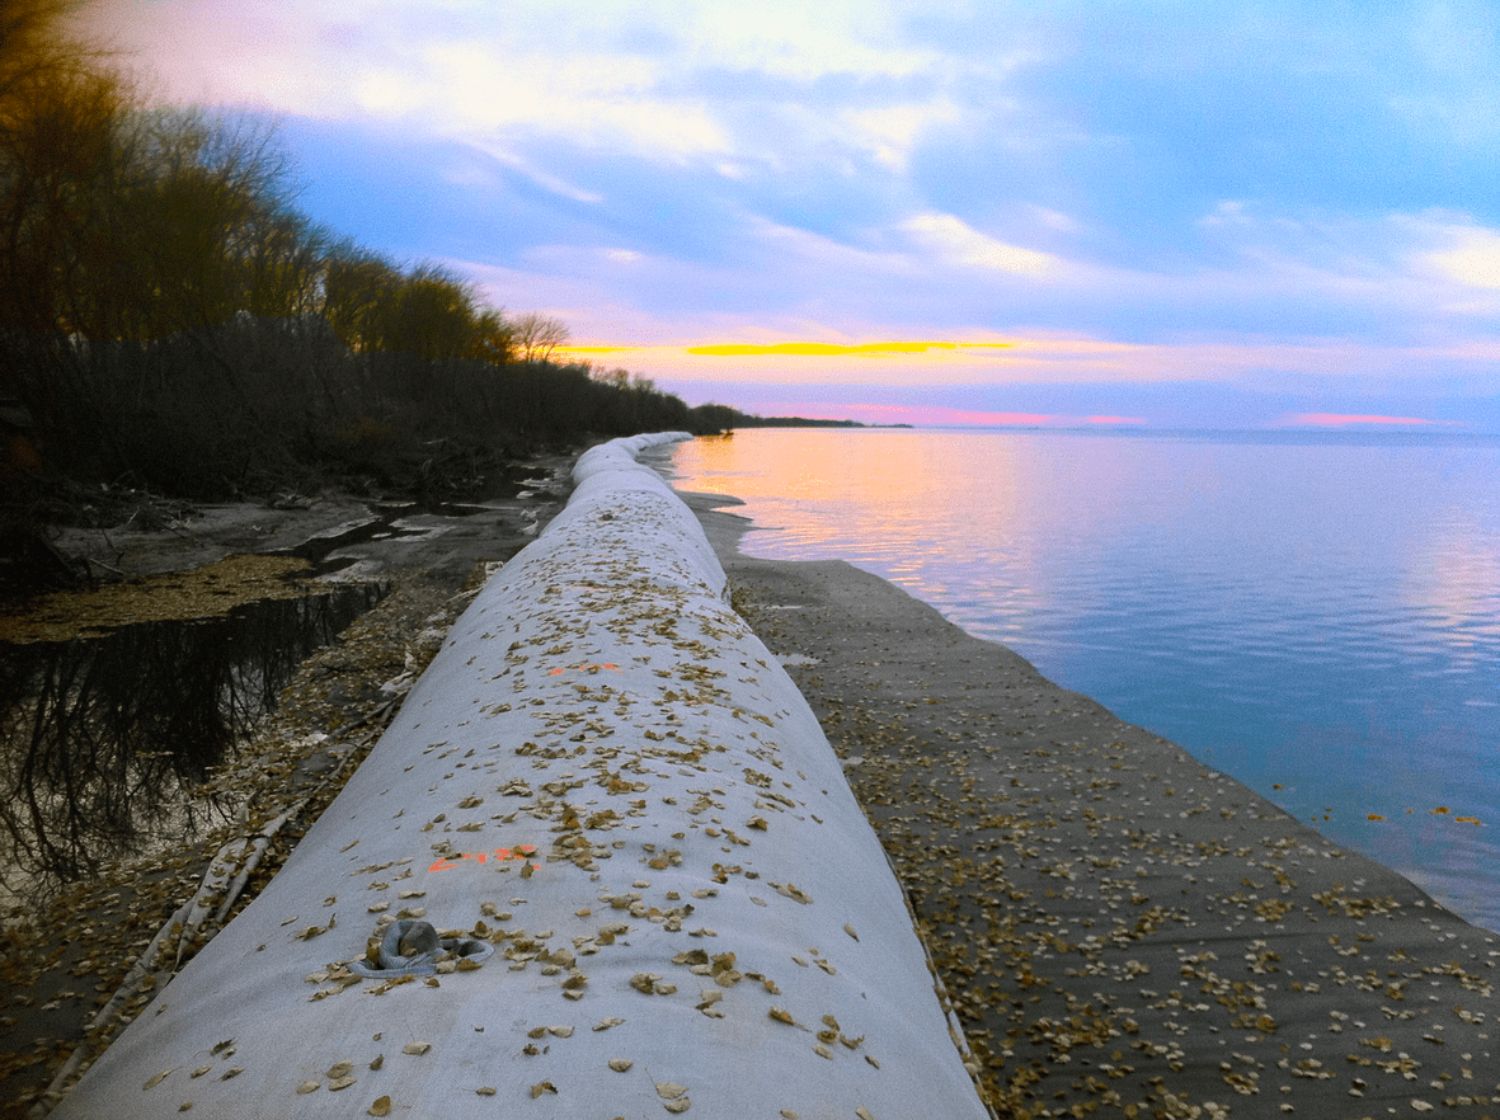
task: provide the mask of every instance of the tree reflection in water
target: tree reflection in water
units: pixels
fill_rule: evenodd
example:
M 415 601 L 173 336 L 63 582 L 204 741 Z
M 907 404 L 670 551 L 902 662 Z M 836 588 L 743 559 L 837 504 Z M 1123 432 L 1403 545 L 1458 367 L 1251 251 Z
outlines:
M 269 710 L 301 661 L 380 599 L 382 587 L 350 584 L 300 599 L 265 599 L 218 618 L 134 624 L 97 638 L 0 647 L 0 822 L 8 835 L 9 865 L 0 869 L 0 883 L 33 891 L 84 877 L 109 858 L 135 850 L 152 841 L 186 836 L 217 809 L 213 800 L 196 789 L 263 712 Z

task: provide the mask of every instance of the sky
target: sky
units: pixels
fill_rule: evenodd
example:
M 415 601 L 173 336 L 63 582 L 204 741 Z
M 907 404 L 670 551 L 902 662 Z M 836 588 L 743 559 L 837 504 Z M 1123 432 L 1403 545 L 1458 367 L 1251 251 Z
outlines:
M 543 311 L 569 324 L 577 360 L 639 372 L 695 404 L 714 399 L 756 412 L 917 423 L 1500 432 L 1500 2 L 1248 2 L 883 0 L 92 0 L 81 15 L 88 34 L 123 51 L 156 99 L 273 120 L 302 187 L 297 204 L 321 224 L 401 260 L 445 263 L 508 311 Z

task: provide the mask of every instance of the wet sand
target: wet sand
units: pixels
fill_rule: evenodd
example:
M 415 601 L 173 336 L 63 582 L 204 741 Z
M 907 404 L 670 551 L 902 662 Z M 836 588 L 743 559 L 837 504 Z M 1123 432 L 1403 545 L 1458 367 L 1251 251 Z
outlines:
M 1448 912 L 1402 876 L 1332 843 L 1237 782 L 1198 763 L 1182 749 L 1045 680 L 1026 660 L 999 645 L 971 637 L 901 589 L 841 562 L 771 562 L 742 557 L 735 546 L 746 525 L 719 496 L 684 495 L 703 521 L 735 588 L 735 605 L 785 663 L 820 719 L 910 895 L 925 936 L 984 1068 L 984 1084 L 1000 1116 L 1255 1117 L 1294 1115 L 1324 1119 L 1397 1116 L 1500 1117 L 1500 1001 L 1495 992 L 1500 939 Z

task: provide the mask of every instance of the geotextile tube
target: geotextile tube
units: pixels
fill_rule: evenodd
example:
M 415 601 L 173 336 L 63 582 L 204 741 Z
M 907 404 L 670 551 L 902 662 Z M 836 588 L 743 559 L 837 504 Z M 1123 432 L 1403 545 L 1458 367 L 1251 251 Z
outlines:
M 695 517 L 636 453 L 682 436 L 667 434 L 610 441 L 581 456 L 569 506 L 479 592 L 379 743 L 256 901 L 209 943 L 99 1059 L 52 1116 L 77 1118 L 325 1116 L 637 1118 L 683 1113 L 712 1118 L 986 1118 L 896 880 L 811 710 L 783 669 L 727 603 L 725 577 Z M 434 968 L 403 968 L 394 947 L 420 935 Z

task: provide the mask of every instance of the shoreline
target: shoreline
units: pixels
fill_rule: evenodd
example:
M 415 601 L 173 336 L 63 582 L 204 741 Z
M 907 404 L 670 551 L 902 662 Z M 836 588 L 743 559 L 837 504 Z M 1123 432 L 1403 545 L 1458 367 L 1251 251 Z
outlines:
M 1129 1116 L 1416 1116 L 1432 1110 L 1465 1117 L 1500 1116 L 1500 1049 L 1490 1035 L 1500 1009 L 1494 986 L 1500 939 L 1447 911 L 1396 872 L 1335 844 L 1234 780 L 1199 763 L 1176 745 L 1118 719 L 1088 698 L 1053 685 L 1010 649 L 970 636 L 900 588 L 840 561 L 762 561 L 738 553 L 748 521 L 724 510 L 734 499 L 682 493 L 706 527 L 736 592 L 735 604 L 791 672 L 845 762 L 849 778 L 911 895 L 926 939 L 981 1062 L 992 1106 L 1023 1117 L 1084 1115 L 1096 1109 Z
M 990 1102 L 1001 1115 L 1252 1116 L 1378 1117 L 1440 1111 L 1464 1117 L 1500 1116 L 1500 1067 L 1490 1027 L 1500 1016 L 1493 984 L 1500 940 L 1449 913 L 1396 873 L 1344 849 L 1163 739 L 1120 721 L 1092 701 L 1046 682 L 1026 660 L 997 644 L 972 637 L 894 585 L 839 561 L 760 561 L 737 553 L 748 521 L 724 510 L 735 499 L 679 492 L 704 525 L 735 590 L 734 605 L 781 659 L 821 722 L 912 901 L 929 950 L 980 1061 Z M 80 987 L 73 966 L 96 944 L 63 938 L 51 989 Z M 71 914 L 73 926 L 101 918 Z
M 148 1014 L 137 1017 L 61 1104 L 57 1117 L 162 1116 L 192 1109 L 218 1116 L 260 1116 L 277 1102 L 297 1115 L 346 1115 L 374 1096 L 369 1113 L 489 1117 L 555 1095 L 569 1116 L 699 1111 L 708 1116 L 986 1116 L 953 1022 L 936 997 L 932 974 L 896 876 L 802 694 L 728 602 L 726 579 L 696 517 L 634 453 L 680 437 L 666 433 L 610 441 L 579 458 L 572 497 L 542 535 L 483 584 L 377 743 L 261 895 L 172 979 Z

